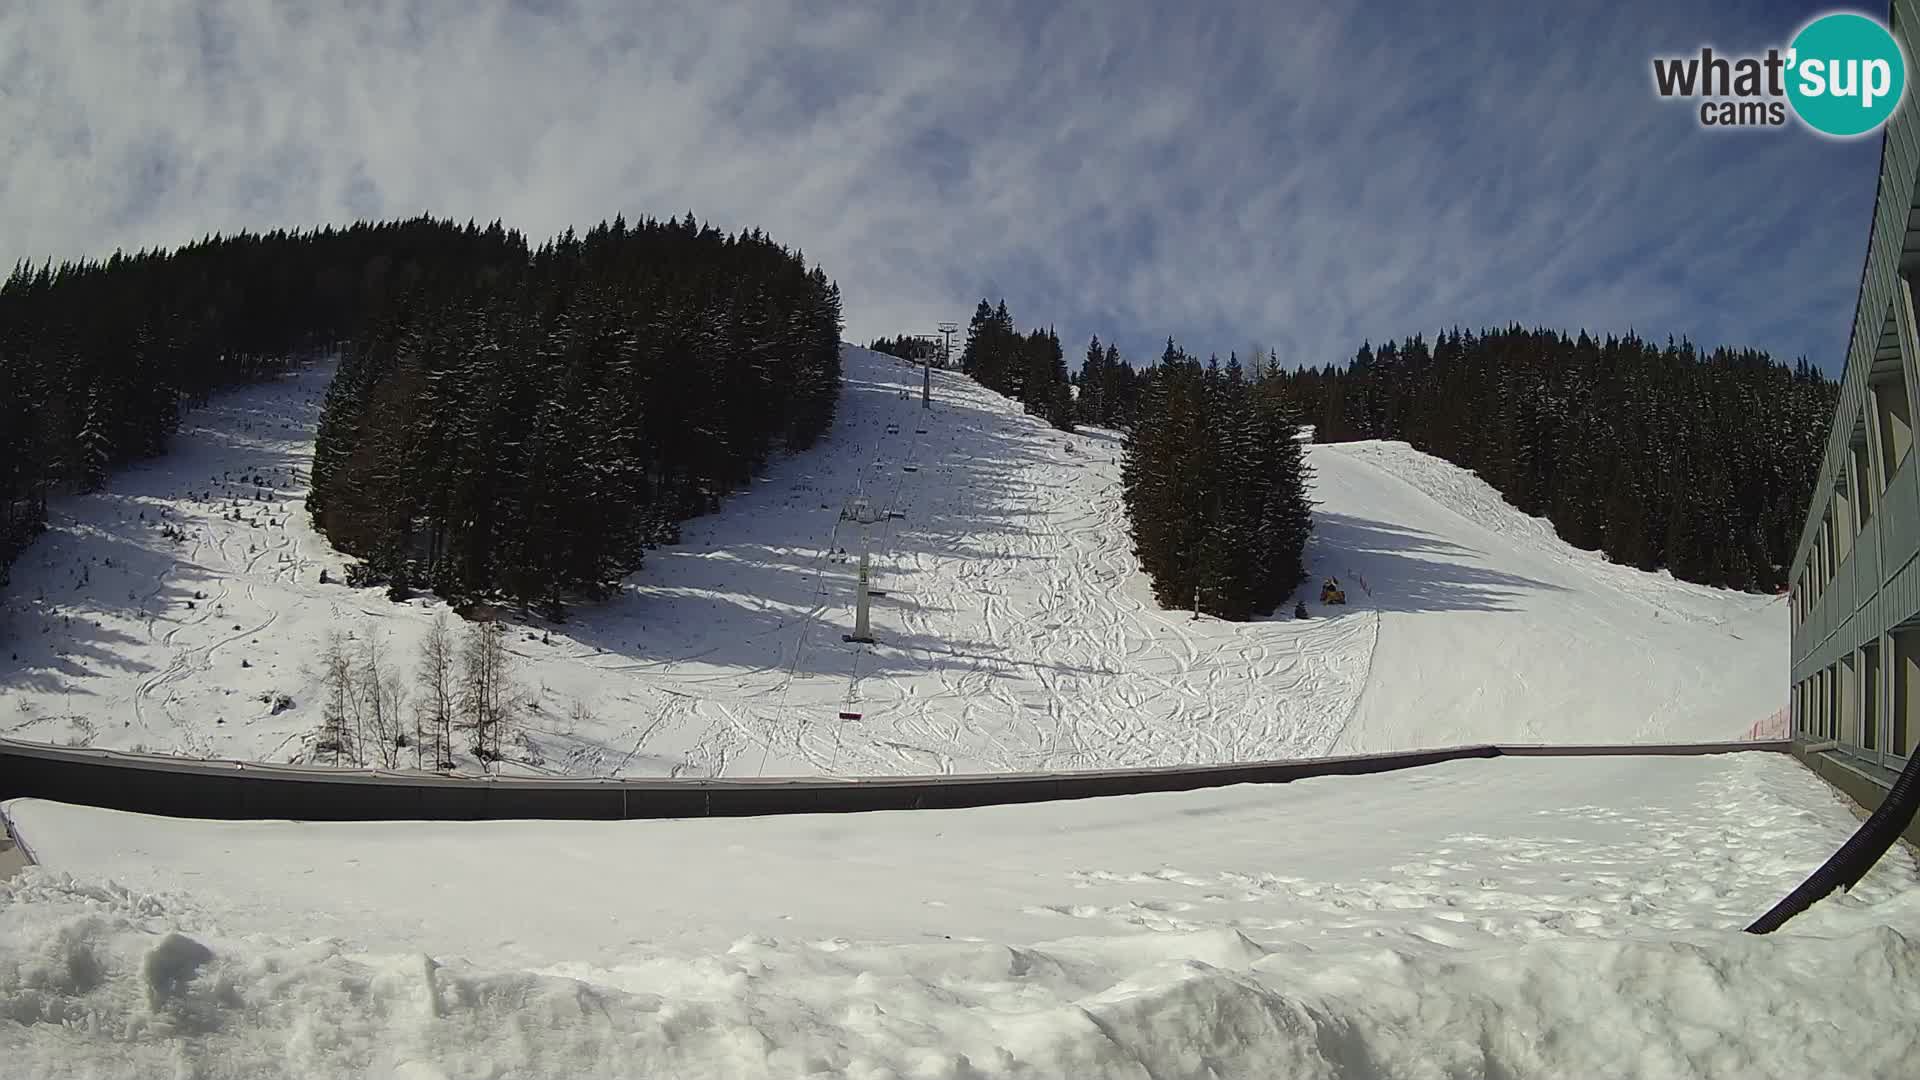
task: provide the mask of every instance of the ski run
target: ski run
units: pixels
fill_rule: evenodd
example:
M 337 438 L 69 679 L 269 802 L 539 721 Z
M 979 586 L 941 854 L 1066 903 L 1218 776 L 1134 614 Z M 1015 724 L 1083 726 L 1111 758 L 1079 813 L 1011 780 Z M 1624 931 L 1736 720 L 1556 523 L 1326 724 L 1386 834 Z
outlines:
M 1120 437 L 1112 431 L 1057 432 L 957 373 L 934 372 L 933 408 L 921 408 L 919 368 L 849 345 L 837 424 L 817 448 L 781 459 L 715 514 L 686 523 L 680 544 L 655 550 L 613 601 L 573 606 L 566 622 L 514 621 L 507 641 L 519 694 L 503 770 L 530 774 L 667 776 L 844 775 L 1041 771 L 1260 760 L 1480 742 L 1657 742 L 1738 738 L 1784 706 L 1785 600 L 1719 591 L 1611 564 L 1559 541 L 1546 521 L 1521 515 L 1473 475 L 1397 442 L 1310 446 L 1316 519 L 1303 595 L 1312 615 L 1235 624 L 1157 608 L 1132 557 L 1119 493 Z M 384 641 L 393 661 L 410 668 L 440 602 L 428 597 L 400 603 L 342 584 L 348 562 L 312 529 L 302 506 L 327 365 L 312 365 L 272 382 L 230 392 L 188 415 L 169 455 L 115 474 L 105 492 L 58 501 L 49 531 L 19 559 L 2 603 L 11 641 L 0 660 L 0 735 L 43 742 L 266 761 L 313 760 L 324 692 L 318 659 L 331 629 Z M 872 645 L 851 643 L 862 527 L 845 513 L 857 498 L 871 509 Z M 1349 602 L 1326 608 L 1314 602 L 1322 577 L 1339 577 Z
M 0 1074 L 39 1077 L 849 1077 L 873 1080 L 1045 1078 L 1893 1077 L 1912 1067 L 1901 1032 L 1920 1011 L 1920 865 L 1898 847 L 1863 881 L 1764 938 L 1740 932 L 1848 836 L 1858 820 L 1843 799 L 1784 754 L 1466 760 L 1384 775 L 969 810 L 616 822 L 319 823 L 178 821 L 20 798 L 0 807 L 38 861 L 0 884 Z M 1235 624 L 1157 608 L 1133 560 L 1120 503 L 1117 433 L 1060 434 L 955 373 L 934 372 L 933 408 L 921 408 L 917 368 L 850 346 L 836 427 L 653 553 L 612 601 L 575 606 L 560 624 L 508 616 L 518 712 L 501 769 L 526 774 L 716 776 L 1007 772 L 1243 761 L 1495 741 L 1585 743 L 1733 740 L 1778 721 L 1788 629 L 1784 600 L 1688 585 L 1570 548 L 1471 474 L 1396 442 L 1313 446 L 1309 615 Z M 270 761 L 315 760 L 327 634 L 375 637 L 406 667 L 443 604 L 342 585 L 348 562 L 311 529 L 302 507 L 326 365 L 221 396 L 189 416 L 172 453 L 56 506 L 51 530 L 15 564 L 0 677 L 0 735 L 43 742 Z M 861 548 L 871 552 L 873 644 L 850 643 Z M 1339 578 L 1347 604 L 1316 603 L 1324 577 Z

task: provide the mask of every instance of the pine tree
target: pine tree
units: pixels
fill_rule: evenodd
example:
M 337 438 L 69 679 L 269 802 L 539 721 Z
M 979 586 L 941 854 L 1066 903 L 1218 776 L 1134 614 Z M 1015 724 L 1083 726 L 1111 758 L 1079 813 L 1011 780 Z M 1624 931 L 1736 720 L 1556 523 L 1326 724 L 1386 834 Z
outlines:
M 1082 366 L 1075 383 L 1078 389 L 1075 412 L 1082 422 L 1094 424 L 1106 424 L 1108 415 L 1105 400 L 1108 379 L 1105 369 L 1107 355 L 1097 335 L 1091 336 Z

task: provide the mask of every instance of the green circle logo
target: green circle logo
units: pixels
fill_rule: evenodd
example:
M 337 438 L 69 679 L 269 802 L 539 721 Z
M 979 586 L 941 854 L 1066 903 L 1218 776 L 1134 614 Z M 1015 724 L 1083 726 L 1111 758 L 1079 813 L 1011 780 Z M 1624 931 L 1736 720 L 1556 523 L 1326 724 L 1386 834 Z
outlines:
M 1906 65 L 1902 49 L 1889 31 L 1871 18 L 1853 13 L 1835 13 L 1813 20 L 1791 41 L 1787 95 L 1798 117 L 1818 132 L 1837 137 L 1857 136 L 1877 129 L 1888 119 L 1904 97 Z

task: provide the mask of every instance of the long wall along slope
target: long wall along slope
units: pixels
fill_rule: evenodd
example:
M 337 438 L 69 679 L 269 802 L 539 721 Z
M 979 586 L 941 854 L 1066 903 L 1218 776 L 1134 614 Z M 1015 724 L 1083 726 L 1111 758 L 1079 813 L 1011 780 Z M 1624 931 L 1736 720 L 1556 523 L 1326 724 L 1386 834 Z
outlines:
M 1915 289 L 1920 277 L 1920 112 L 1908 99 L 1884 129 L 1873 225 L 1836 415 L 1793 566 L 1791 662 L 1795 746 L 1812 767 L 1871 807 L 1907 760 L 1920 733 L 1920 529 L 1920 463 L 1916 463 L 1914 420 L 1920 413 L 1920 344 Z M 1920 0 L 1894 0 L 1889 24 L 1910 57 L 1916 56 L 1913 33 L 1920 24 Z

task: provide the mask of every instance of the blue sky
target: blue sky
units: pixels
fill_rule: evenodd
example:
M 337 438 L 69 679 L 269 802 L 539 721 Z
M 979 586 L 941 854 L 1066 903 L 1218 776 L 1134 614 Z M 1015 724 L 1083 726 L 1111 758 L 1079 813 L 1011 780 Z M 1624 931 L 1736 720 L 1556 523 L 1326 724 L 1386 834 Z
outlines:
M 596 0 L 283 5 L 232 3 L 110 5 L 73 1 L 0 9 L 0 257 L 55 259 L 181 241 L 211 231 L 429 213 L 506 221 L 538 236 L 624 214 L 695 214 L 728 228 L 758 225 L 826 267 L 844 290 L 851 339 L 965 321 L 979 297 L 1005 298 L 1021 324 L 1053 323 L 1074 350 L 1094 331 L 1144 360 L 1171 334 L 1197 352 L 1272 347 L 1287 364 L 1340 361 L 1363 340 L 1515 322 L 1754 346 L 1837 370 L 1850 324 L 1877 172 L 1878 137 L 1832 142 L 1799 127 L 1703 131 L 1691 104 L 1655 98 L 1651 57 L 1779 46 L 1825 5 L 1708 2 L 1545 4 L 1530 0 L 1442 3 L 1128 2 L 877 4 L 752 0 L 659 5 Z

